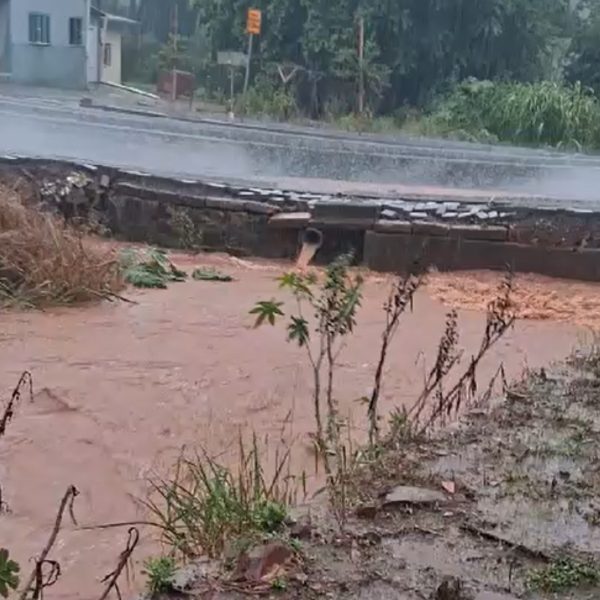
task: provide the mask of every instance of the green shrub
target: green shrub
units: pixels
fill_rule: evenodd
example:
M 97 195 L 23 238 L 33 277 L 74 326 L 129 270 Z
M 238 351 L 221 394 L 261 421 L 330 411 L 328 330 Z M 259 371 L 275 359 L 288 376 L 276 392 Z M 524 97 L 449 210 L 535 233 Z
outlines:
M 171 588 L 172 582 L 176 569 L 176 563 L 174 558 L 169 556 L 161 556 L 148 559 L 144 564 L 144 569 L 143 573 L 148 577 L 147 586 L 148 590 L 152 595 L 167 591 Z
M 266 78 L 259 77 L 253 86 L 248 89 L 246 94 L 238 97 L 236 104 L 236 112 L 238 113 L 256 116 L 267 116 L 279 120 L 287 120 L 297 114 L 297 107 L 296 100 L 292 92 L 280 85 L 276 85 Z
M 439 134 L 485 141 L 500 141 L 528 145 L 544 145 L 560 148 L 595 148 L 600 142 L 600 104 L 595 96 L 579 84 L 567 85 L 546 81 L 534 83 L 521 83 L 478 81 L 470 80 L 457 86 L 450 95 L 439 103 L 429 118 L 428 127 Z

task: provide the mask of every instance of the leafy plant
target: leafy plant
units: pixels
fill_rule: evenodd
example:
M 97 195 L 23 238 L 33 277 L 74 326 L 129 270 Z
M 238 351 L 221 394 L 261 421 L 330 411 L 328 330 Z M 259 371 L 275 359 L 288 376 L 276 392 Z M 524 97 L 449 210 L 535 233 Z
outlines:
M 191 277 L 195 280 L 202 281 L 230 282 L 234 280 L 232 276 L 222 273 L 214 268 L 206 267 L 199 267 L 194 270 Z
M 313 381 L 313 405 L 316 427 L 316 447 L 324 465 L 331 502 L 339 524 L 342 528 L 345 521 L 349 472 L 353 464 L 353 454 L 348 448 L 341 436 L 342 422 L 339 416 L 337 399 L 334 394 L 334 377 L 336 362 L 343 347 L 343 339 L 354 331 L 357 311 L 362 301 L 363 279 L 358 275 L 352 275 L 349 270 L 351 256 L 346 255 L 337 259 L 327 268 L 324 279 L 320 284 L 314 274 L 285 273 L 279 280 L 280 288 L 289 290 L 295 298 L 298 309 L 297 314 L 290 314 L 287 326 L 287 339 L 305 350 L 312 369 Z M 259 302 L 250 312 L 256 316 L 256 327 L 268 321 L 272 326 L 278 317 L 284 316 L 283 303 L 272 300 Z M 306 310 L 315 316 L 311 322 L 304 315 Z
M 527 578 L 528 585 L 530 589 L 556 593 L 568 589 L 578 587 L 585 585 L 596 586 L 600 584 L 600 569 L 597 564 L 580 562 L 568 557 L 557 560 L 543 568 L 530 571 Z
M 144 569 L 143 573 L 147 576 L 147 586 L 148 590 L 151 594 L 155 594 L 168 591 L 171 587 L 173 578 L 176 570 L 176 562 L 174 558 L 170 556 L 161 556 L 148 559 L 144 564 Z
M 120 257 L 120 263 L 124 279 L 135 287 L 142 288 L 166 288 L 168 283 L 184 281 L 187 277 L 186 273 L 178 269 L 168 260 L 167 255 L 164 251 L 154 248 L 150 248 L 143 252 L 132 249 L 126 249 L 121 252 Z
M 356 314 L 362 299 L 362 277 L 349 274 L 348 268 L 351 256 L 342 256 L 328 267 L 322 285 L 317 289 L 317 280 L 314 274 L 303 275 L 291 272 L 283 275 L 279 280 L 280 288 L 290 290 L 298 304 L 298 314 L 291 315 L 287 327 L 287 338 L 305 349 L 313 371 L 313 402 L 317 434 L 317 442 L 322 453 L 327 474 L 331 474 L 330 455 L 336 455 L 340 439 L 337 403 L 333 393 L 335 363 L 341 349 L 341 340 L 354 330 Z M 283 303 L 272 300 L 259 302 L 249 313 L 256 315 L 257 328 L 266 321 L 273 325 L 277 317 L 284 316 Z M 303 304 L 308 304 L 308 309 L 315 315 L 314 328 L 317 338 L 313 347 L 310 322 L 303 315 Z M 326 409 L 326 425 L 322 419 L 323 407 Z
M 16 590 L 19 585 L 19 577 L 20 567 L 18 563 L 10 559 L 8 550 L 4 548 L 0 548 L 0 597 L 7 598 L 10 590 Z

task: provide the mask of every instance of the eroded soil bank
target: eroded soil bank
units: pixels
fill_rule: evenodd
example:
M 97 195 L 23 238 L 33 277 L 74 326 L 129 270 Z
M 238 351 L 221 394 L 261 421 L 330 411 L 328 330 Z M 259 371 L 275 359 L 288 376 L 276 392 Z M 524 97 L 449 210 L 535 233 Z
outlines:
M 304 544 L 304 572 L 287 597 L 418 600 L 485 600 L 548 599 L 591 600 L 600 597 L 600 478 L 599 359 L 596 353 L 590 357 L 572 357 L 566 364 L 530 372 L 525 379 L 510 386 L 502 396 L 469 412 L 459 423 L 428 439 L 396 439 L 397 444 L 365 470 L 357 488 L 363 502 L 349 520 L 344 537 L 316 511 L 311 512 L 314 533 Z
M 313 430 L 309 373 L 302 351 L 285 342 L 284 326 L 254 330 L 248 311 L 257 300 L 281 296 L 274 278 L 290 265 L 254 263 L 221 257 L 179 257 L 177 263 L 189 270 L 198 264 L 214 264 L 236 278 L 233 283 L 189 282 L 170 285 L 169 289 L 127 293 L 137 304 L 111 304 L 33 312 L 2 313 L 0 369 L 5 395 L 25 368 L 34 374 L 34 403 L 24 402 L 0 447 L 0 479 L 11 513 L 0 516 L 1 540 L 23 564 L 39 552 L 50 532 L 58 503 L 68 485 L 75 484 L 81 492 L 76 509 L 80 526 L 144 518 L 136 499 L 145 495 L 147 476 L 166 471 L 183 445 L 208 448 L 210 452 L 231 452 L 240 429 L 278 440 L 284 430 L 287 440 L 294 440 L 294 466 L 311 474 L 314 462 L 309 435 Z M 418 293 L 413 313 L 405 317 L 392 348 L 386 375 L 382 409 L 412 403 L 434 356 L 447 308 L 425 289 Z M 364 406 L 356 400 L 370 391 L 383 320 L 382 305 L 387 295 L 389 278 L 368 277 L 357 330 L 342 354 L 336 382 L 337 394 L 359 437 L 365 427 Z M 64 571 L 58 585 L 46 593 L 48 598 L 92 598 L 100 595 L 100 578 L 113 569 L 125 541 L 126 530 L 82 530 L 67 524 L 60 534 L 54 553 Z M 478 376 L 485 382 L 503 362 L 508 377 L 519 377 L 525 367 L 536 369 L 568 354 L 586 332 L 574 317 L 561 322 L 524 320 L 493 350 Z M 461 345 L 469 355 L 478 346 L 485 319 L 481 311 L 460 312 Z M 387 573 L 377 584 L 386 586 L 389 578 L 406 578 L 400 568 L 407 550 L 390 542 L 391 558 L 380 567 Z M 138 575 L 130 589 L 139 590 L 144 584 L 139 574 L 144 557 L 158 549 L 146 530 L 133 566 Z M 443 512 L 424 513 L 432 531 L 447 526 Z M 426 561 L 430 559 L 428 547 L 439 534 L 417 534 Z M 363 571 L 349 562 L 348 570 L 360 577 L 351 588 L 354 594 L 362 585 Z M 592 298 L 598 287 L 590 285 L 585 293 Z M 456 533 L 454 544 L 462 544 L 463 534 Z

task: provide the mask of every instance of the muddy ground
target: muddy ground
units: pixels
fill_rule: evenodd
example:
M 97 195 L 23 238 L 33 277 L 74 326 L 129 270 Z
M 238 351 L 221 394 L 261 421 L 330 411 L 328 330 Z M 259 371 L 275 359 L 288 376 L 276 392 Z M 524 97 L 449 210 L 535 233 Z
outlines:
M 127 291 L 134 304 L 117 303 L 33 312 L 2 313 L 0 376 L 7 393 L 25 368 L 33 373 L 34 399 L 23 403 L 0 447 L 0 478 L 11 513 L 0 515 L 0 542 L 10 547 L 18 560 L 25 566 L 46 542 L 60 498 L 71 483 L 81 491 L 76 508 L 79 527 L 65 523 L 53 552 L 63 567 L 60 583 L 46 593 L 46 598 L 92 598 L 99 595 L 101 578 L 114 567 L 127 531 L 83 529 L 101 523 L 145 518 L 137 500 L 145 496 L 148 476 L 165 473 L 184 444 L 228 456 L 240 430 L 257 432 L 261 438 L 280 439 L 283 429 L 294 446 L 294 468 L 308 471 L 310 493 L 321 484 L 311 473 L 314 463 L 310 434 L 313 430 L 309 372 L 302 352 L 286 342 L 284 326 L 254 330 L 248 311 L 257 300 L 280 296 L 275 278 L 290 265 L 242 261 L 220 256 L 176 256 L 176 262 L 188 271 L 198 264 L 214 266 L 234 276 L 235 282 L 225 283 L 187 281 L 164 290 Z M 424 372 L 434 356 L 448 306 L 474 308 L 460 311 L 461 345 L 468 355 L 478 346 L 484 321 L 480 306 L 470 306 L 464 301 L 473 287 L 485 284 L 491 298 L 499 278 L 477 274 L 460 276 L 451 284 L 446 276 L 432 276 L 429 286 L 418 293 L 413 313 L 407 314 L 391 350 L 382 400 L 383 412 L 411 403 L 421 389 Z M 598 285 L 581 285 L 582 302 L 572 307 L 572 288 L 564 284 L 564 294 L 554 302 L 568 301 L 572 309 L 558 318 L 550 313 L 537 313 L 538 320 L 521 320 L 482 364 L 481 379 L 485 382 L 503 362 L 508 378 L 518 378 L 526 367 L 535 369 L 567 355 L 586 333 L 585 318 L 597 296 Z M 356 401 L 370 390 L 390 278 L 367 274 L 365 297 L 356 332 L 342 354 L 336 384 L 342 409 L 353 423 L 358 440 L 364 433 L 364 406 Z M 400 589 L 389 577 L 405 578 L 402 547 L 393 554 L 385 534 L 380 544 L 348 554 L 346 547 L 311 545 L 307 553 L 311 577 L 340 598 L 335 582 L 342 577 L 356 594 L 378 563 L 386 574 L 377 585 Z M 431 521 L 426 530 L 435 530 L 452 521 L 442 510 L 412 515 L 379 513 L 374 523 L 360 523 L 361 527 L 407 526 L 419 517 Z M 135 554 L 132 570 L 138 576 L 121 590 L 133 593 L 144 587 L 143 560 L 160 551 L 151 532 L 142 529 L 142 541 Z M 339 564 L 324 580 L 311 565 L 322 564 L 318 553 Z M 415 531 L 411 534 L 424 546 L 447 537 Z M 540 278 L 535 285 L 549 298 L 556 283 Z M 453 294 L 433 292 L 436 280 L 453 289 Z M 428 443 L 412 453 L 434 448 Z M 472 538 L 456 533 L 457 541 Z
M 588 600 L 600 598 L 600 359 L 596 354 L 591 361 L 575 356 L 568 363 L 534 371 L 493 400 L 470 411 L 459 422 L 430 438 L 396 439 L 380 459 L 362 470 L 358 486 L 360 501 L 341 533 L 320 503 L 304 510 L 313 529 L 301 542 L 301 567 L 291 568 L 286 590 L 278 592 L 261 589 L 265 596 L 287 598 L 342 598 L 368 600 L 481 600 L 551 599 Z M 231 593 L 226 584 L 197 580 L 195 598 L 242 598 L 252 593 Z

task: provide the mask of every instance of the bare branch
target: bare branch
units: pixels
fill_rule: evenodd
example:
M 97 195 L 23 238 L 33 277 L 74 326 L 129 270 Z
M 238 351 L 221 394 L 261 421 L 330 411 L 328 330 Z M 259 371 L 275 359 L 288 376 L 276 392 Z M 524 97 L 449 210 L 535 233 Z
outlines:
M 126 546 L 119 556 L 119 559 L 116 568 L 102 579 L 102 582 L 108 582 L 106 588 L 98 600 L 106 600 L 110 592 L 114 588 L 119 599 L 120 600 L 121 596 L 118 584 L 118 580 L 122 572 L 127 566 L 130 558 L 139 541 L 139 530 L 135 527 L 131 527 L 128 531 L 128 538 Z
M 8 402 L 0 419 L 0 437 L 5 435 L 7 427 L 14 415 L 17 405 L 21 399 L 22 389 L 28 384 L 30 398 L 33 399 L 33 390 L 32 377 L 30 371 L 24 371 L 21 375 L 17 384 L 12 393 L 11 397 Z
M 57 536 L 60 530 L 65 510 L 68 509 L 72 520 L 76 524 L 73 513 L 73 503 L 79 492 L 72 484 L 67 490 L 62 498 L 51 535 L 46 545 L 37 559 L 35 566 L 24 588 L 19 597 L 19 600 L 38 600 L 41 596 L 43 588 L 54 584 L 60 573 L 60 567 L 56 561 L 51 561 L 47 559 L 48 555 L 55 544 Z M 43 575 L 43 565 L 50 565 L 51 569 L 45 579 Z

